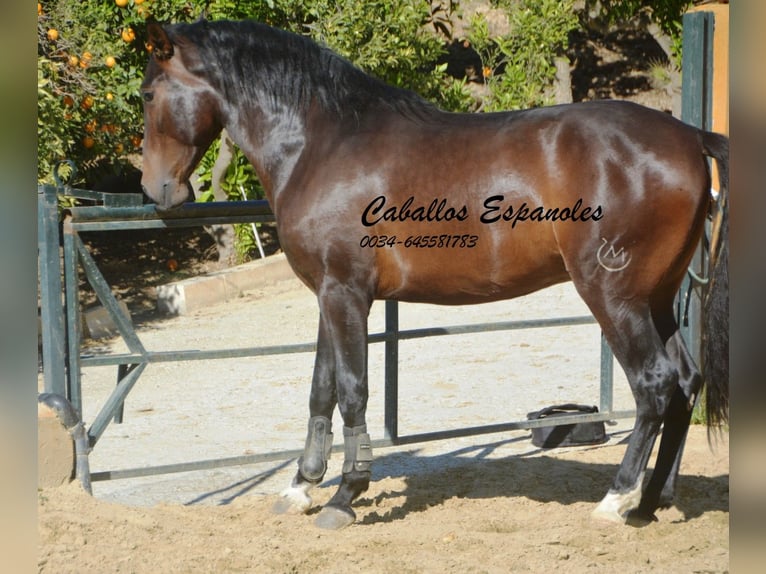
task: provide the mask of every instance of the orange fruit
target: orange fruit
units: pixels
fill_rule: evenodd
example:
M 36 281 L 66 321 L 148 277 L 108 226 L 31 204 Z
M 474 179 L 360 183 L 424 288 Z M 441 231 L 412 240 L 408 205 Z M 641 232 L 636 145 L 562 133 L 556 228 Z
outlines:
M 128 4 L 128 0 L 115 0 L 115 4 L 119 7 L 123 8 L 127 6 Z
M 134 135 L 130 137 L 132 145 L 136 148 L 138 148 L 142 145 L 142 140 L 141 136 L 137 135 Z
M 178 267 L 178 262 L 174 259 L 170 258 L 167 262 L 167 268 L 172 272 L 176 271 Z
M 86 123 L 84 127 L 84 128 L 87 133 L 91 133 L 95 132 L 97 125 L 96 119 L 92 119 Z
M 57 41 L 59 34 L 57 30 L 53 28 L 52 28 L 47 31 L 47 36 L 50 41 L 53 42 Z
M 72 67 L 76 67 L 78 66 L 80 61 L 78 57 L 75 55 L 70 55 L 68 58 L 68 64 Z
M 88 136 L 85 136 L 82 141 L 83 145 L 86 149 L 89 149 L 93 147 L 95 143 L 95 141 L 92 137 Z
M 131 28 L 127 28 L 122 30 L 121 36 L 123 41 L 127 43 L 132 43 L 135 39 L 135 33 L 133 29 Z
M 105 96 L 108 101 L 113 101 L 114 97 L 112 93 L 111 92 L 107 92 Z
M 89 95 L 86 95 L 81 104 L 81 108 L 85 110 L 87 110 L 91 108 L 95 102 L 93 97 Z
M 145 1 L 143 0 L 134 0 L 134 4 L 138 6 L 139 5 L 140 5 Z
M 141 5 L 136 8 L 136 12 L 137 14 L 145 19 L 149 17 L 150 13 L 148 8 L 145 6 Z
M 72 97 L 66 94 L 63 98 L 63 102 L 65 106 L 70 107 L 74 106 L 74 101 Z
M 105 65 L 110 68 L 114 67 L 116 64 L 116 59 L 112 56 L 107 56 L 105 59 Z
M 123 153 L 124 149 L 124 147 L 122 143 L 117 143 L 115 146 L 115 152 L 119 154 Z

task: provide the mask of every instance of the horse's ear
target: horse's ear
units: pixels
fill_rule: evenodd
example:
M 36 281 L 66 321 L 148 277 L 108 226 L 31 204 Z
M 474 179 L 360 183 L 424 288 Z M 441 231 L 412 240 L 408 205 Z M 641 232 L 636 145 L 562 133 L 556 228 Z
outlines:
M 147 21 L 147 42 L 151 49 L 152 54 L 160 61 L 164 61 L 169 59 L 173 56 L 174 50 L 172 42 L 163 27 L 155 19 L 151 18 Z

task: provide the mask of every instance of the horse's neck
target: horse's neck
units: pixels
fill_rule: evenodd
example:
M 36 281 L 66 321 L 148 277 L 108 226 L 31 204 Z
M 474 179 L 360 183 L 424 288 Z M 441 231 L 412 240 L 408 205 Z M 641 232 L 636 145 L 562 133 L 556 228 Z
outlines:
M 255 121 L 245 121 L 242 117 L 226 126 L 226 130 L 231 138 L 240 148 L 253 166 L 262 184 L 273 209 L 279 203 L 279 197 L 286 187 L 301 156 L 304 152 L 307 141 L 305 119 L 284 114 L 269 116 L 262 112 L 263 117 Z M 251 130 L 250 125 L 258 126 Z

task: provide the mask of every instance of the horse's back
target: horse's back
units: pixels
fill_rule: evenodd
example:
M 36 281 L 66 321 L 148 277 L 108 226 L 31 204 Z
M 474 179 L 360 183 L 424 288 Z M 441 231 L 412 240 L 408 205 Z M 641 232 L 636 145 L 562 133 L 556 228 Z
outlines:
M 348 275 L 349 264 L 360 272 L 354 276 L 378 298 L 463 304 L 514 297 L 569 279 L 573 268 L 594 273 L 619 262 L 599 258 L 599 251 L 631 253 L 636 262 L 683 250 L 681 229 L 691 230 L 700 205 L 706 174 L 694 129 L 655 110 L 620 102 L 595 102 L 497 114 L 446 114 L 438 111 L 413 119 L 394 113 L 380 113 L 360 130 L 347 134 L 319 165 L 314 164 L 303 185 L 314 190 L 292 199 L 303 228 L 291 230 L 303 236 L 305 229 L 314 229 L 313 237 L 334 237 L 332 243 L 314 246 L 307 283 L 320 281 L 325 273 Z M 609 277 L 647 290 L 654 277 L 644 285 L 625 274 Z M 658 267 L 673 265 L 671 254 Z M 301 251 L 307 253 L 304 236 Z

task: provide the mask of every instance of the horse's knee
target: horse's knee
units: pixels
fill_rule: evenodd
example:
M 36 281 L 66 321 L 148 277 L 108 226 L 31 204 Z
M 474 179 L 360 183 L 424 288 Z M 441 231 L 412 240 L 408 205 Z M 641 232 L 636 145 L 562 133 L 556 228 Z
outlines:
M 332 422 L 328 418 L 321 416 L 317 416 L 309 418 L 308 432 L 303 456 L 299 460 L 298 464 L 300 474 L 307 480 L 311 482 L 318 482 L 322 480 L 327 469 L 327 462 L 331 454 L 333 437 L 331 430 Z
M 679 373 L 676 367 L 668 360 L 660 360 L 653 367 L 644 371 L 638 381 L 635 392 L 637 407 L 637 414 L 648 420 L 655 420 L 659 422 L 663 420 L 670 407 L 672 399 L 679 382 Z

